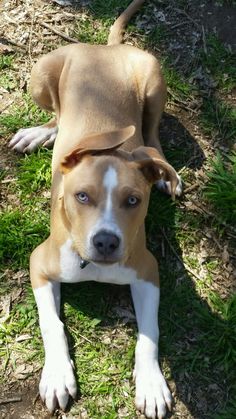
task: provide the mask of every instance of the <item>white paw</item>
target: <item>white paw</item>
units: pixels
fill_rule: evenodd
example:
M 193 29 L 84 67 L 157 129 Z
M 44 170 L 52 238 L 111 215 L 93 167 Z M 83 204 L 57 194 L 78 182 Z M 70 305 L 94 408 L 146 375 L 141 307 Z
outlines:
M 161 179 L 157 181 L 156 184 L 157 189 L 170 195 L 171 195 L 171 184 L 169 181 L 165 181 L 162 179 Z M 180 197 L 183 191 L 183 186 L 181 178 L 178 174 L 176 174 L 178 179 L 178 184 L 176 188 L 175 195 Z
M 37 126 L 37 127 L 21 129 L 17 132 L 9 143 L 9 147 L 16 151 L 23 153 L 31 153 L 42 144 L 46 147 L 52 146 L 55 140 L 57 134 L 58 128 L 56 127 L 51 127 Z
M 76 398 L 77 388 L 75 379 L 73 371 L 72 361 L 66 359 L 66 360 L 56 364 L 55 362 L 46 362 L 43 369 L 40 383 L 39 388 L 40 395 L 42 399 L 45 403 L 50 412 L 53 412 L 58 404 L 61 409 L 65 410 L 70 395 L 74 398 Z
M 166 405 L 170 411 L 171 410 L 172 398 L 171 394 L 168 388 L 165 380 L 160 370 L 157 362 L 153 362 L 153 364 L 148 368 L 135 372 L 136 380 L 136 395 L 135 400 L 136 408 L 146 415 L 147 418 L 158 419 L 164 418 L 166 414 Z

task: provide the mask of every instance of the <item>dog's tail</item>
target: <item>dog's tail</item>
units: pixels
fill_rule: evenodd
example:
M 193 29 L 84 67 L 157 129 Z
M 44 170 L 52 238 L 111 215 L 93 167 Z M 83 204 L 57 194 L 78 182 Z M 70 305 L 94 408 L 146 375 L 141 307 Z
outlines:
M 133 0 L 129 6 L 127 8 L 116 20 L 110 30 L 110 33 L 108 39 L 108 45 L 112 45 L 121 44 L 123 40 L 124 31 L 127 24 L 131 18 L 143 4 L 145 0 Z

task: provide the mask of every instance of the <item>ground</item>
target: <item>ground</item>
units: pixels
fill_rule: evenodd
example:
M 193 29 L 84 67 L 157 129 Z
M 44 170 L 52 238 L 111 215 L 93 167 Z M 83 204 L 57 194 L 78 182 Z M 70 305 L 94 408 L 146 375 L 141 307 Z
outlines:
M 179 172 L 185 183 L 184 196 L 175 202 L 153 190 L 147 221 L 148 245 L 159 261 L 161 282 L 160 330 L 160 358 L 162 369 L 172 391 L 175 401 L 172 412 L 167 417 L 186 419 L 194 418 L 229 419 L 236 417 L 236 340 L 235 335 L 236 313 L 236 255 L 235 250 L 236 228 L 236 191 L 236 127 L 235 20 L 236 14 L 235 1 L 162 0 L 149 2 L 131 22 L 126 32 L 125 42 L 147 49 L 160 59 L 168 87 L 169 99 L 161 124 L 161 140 L 168 159 Z M 23 127 L 42 123 L 51 117 L 33 105 L 27 89 L 32 66 L 39 56 L 69 41 L 68 37 L 84 42 L 105 43 L 110 25 L 129 1 L 99 0 L 75 2 L 75 6 L 62 7 L 54 2 L 10 0 L 2 2 L 0 21 L 0 83 L 1 187 L 0 254 L 1 258 L 0 293 L 0 417 L 32 419 L 50 417 L 38 396 L 38 384 L 43 361 L 43 351 L 35 304 L 29 285 L 28 259 L 32 249 L 48 235 L 50 187 L 50 166 L 51 152 L 43 149 L 31 156 L 20 156 L 8 149 L 7 145 L 14 132 Z M 56 410 L 55 418 L 140 418 L 133 405 L 134 389 L 132 374 L 136 327 L 128 289 L 91 283 L 79 285 L 63 286 L 63 317 L 66 321 L 71 353 L 75 363 L 80 392 L 77 403 L 72 401 L 66 413 Z

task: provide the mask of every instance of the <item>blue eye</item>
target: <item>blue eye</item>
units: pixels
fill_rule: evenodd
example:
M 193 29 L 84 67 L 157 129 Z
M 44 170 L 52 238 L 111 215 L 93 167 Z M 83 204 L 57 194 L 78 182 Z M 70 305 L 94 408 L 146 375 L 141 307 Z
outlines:
M 136 197 L 131 195 L 131 196 L 128 197 L 127 201 L 127 205 L 131 207 L 133 206 L 133 207 L 137 205 L 138 204 L 140 200 Z
M 76 197 L 79 202 L 83 203 L 87 203 L 89 202 L 89 198 L 87 194 L 84 192 L 78 192 L 80 193 L 76 194 Z

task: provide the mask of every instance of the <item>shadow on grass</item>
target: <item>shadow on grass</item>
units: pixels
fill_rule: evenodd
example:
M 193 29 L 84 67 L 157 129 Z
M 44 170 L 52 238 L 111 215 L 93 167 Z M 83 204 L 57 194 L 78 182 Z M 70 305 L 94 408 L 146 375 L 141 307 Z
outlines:
M 229 394 L 232 389 L 234 373 L 235 349 L 236 342 L 233 332 L 235 318 L 232 317 L 235 310 L 236 300 L 232 300 L 227 306 L 213 294 L 209 294 L 207 303 L 200 295 L 201 284 L 193 280 L 185 268 L 182 256 L 182 252 L 179 246 L 180 236 L 192 232 L 193 236 L 197 230 L 201 234 L 205 221 L 201 215 L 191 216 L 181 210 L 181 203 L 176 205 L 167 197 L 155 190 L 152 194 L 146 224 L 147 228 L 148 246 L 159 262 L 161 285 L 160 324 L 160 354 L 161 362 L 169 366 L 176 388 L 175 392 L 177 397 L 186 407 L 189 413 L 196 419 L 201 417 L 216 418 L 218 412 L 227 407 Z M 116 328 L 118 320 L 110 317 L 111 308 L 119 301 L 120 295 L 124 296 L 128 306 L 130 305 L 130 294 L 127 287 L 119 287 L 110 285 L 87 283 L 78 285 L 64 285 L 64 301 L 89 317 L 98 321 L 101 328 Z M 201 167 L 204 155 L 201 149 L 185 128 L 172 116 L 165 114 L 161 127 L 162 144 L 168 138 L 168 147 L 164 147 L 170 162 L 179 169 L 184 166 L 195 168 Z M 187 233 L 183 232 L 186 222 L 188 226 Z M 185 242 L 191 241 L 191 236 Z M 221 312 L 221 316 L 215 312 Z

